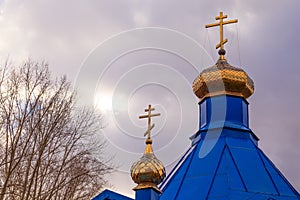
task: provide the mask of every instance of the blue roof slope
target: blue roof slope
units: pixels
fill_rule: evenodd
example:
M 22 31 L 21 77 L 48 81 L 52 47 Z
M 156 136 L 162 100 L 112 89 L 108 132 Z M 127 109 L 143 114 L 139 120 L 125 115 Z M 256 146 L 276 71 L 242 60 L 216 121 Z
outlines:
M 128 197 L 112 191 L 105 189 L 107 190 L 105 190 L 98 195 L 91 200 L 134 200 Z
M 162 185 L 162 194 L 159 200 L 211 199 L 266 199 L 287 200 L 300 199 L 299 194 L 261 150 L 257 147 L 255 142 L 251 136 L 250 132 L 245 132 L 238 130 L 228 129 L 224 128 L 219 138 L 212 138 L 204 140 L 206 132 L 202 132 L 198 137 L 199 141 L 194 143 L 194 147 L 182 161 L 180 165 L 176 170 Z M 212 142 L 208 140 L 217 140 L 216 144 L 208 154 L 204 157 L 199 156 L 199 152 L 204 142 Z

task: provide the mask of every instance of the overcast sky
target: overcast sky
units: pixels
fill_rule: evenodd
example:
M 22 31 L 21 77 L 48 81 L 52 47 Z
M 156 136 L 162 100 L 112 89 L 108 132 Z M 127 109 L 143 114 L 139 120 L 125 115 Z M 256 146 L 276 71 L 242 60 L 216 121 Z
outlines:
M 206 67 L 213 65 L 217 58 L 217 51 L 213 48 L 218 41 L 217 27 L 207 31 L 204 26 L 215 21 L 215 17 L 221 10 L 231 19 L 238 18 L 238 24 L 226 26 L 225 35 L 229 40 L 226 46 L 229 64 L 243 68 L 255 82 L 255 92 L 248 100 L 250 104 L 250 127 L 260 139 L 259 145 L 292 184 L 300 191 L 300 175 L 299 171 L 300 159 L 300 95 L 299 91 L 300 81 L 299 49 L 300 43 L 299 0 L 264 0 L 241 1 L 235 0 L 189 0 L 185 1 L 165 0 L 88 0 L 84 1 L 72 0 L 61 1 L 53 0 L 28 1 L 18 0 L 2 1 L 0 3 L 0 56 L 3 61 L 8 57 L 15 63 L 20 63 L 29 57 L 38 61 L 48 61 L 51 70 L 56 77 L 66 74 L 83 95 L 86 102 L 92 103 L 96 100 L 98 108 L 104 113 L 107 126 L 102 132 L 108 142 L 108 155 L 114 156 L 120 169 L 110 178 L 113 190 L 132 195 L 131 189 L 134 185 L 128 173 L 131 163 L 140 157 L 144 147 L 143 138 L 146 122 L 137 119 L 149 102 L 157 106 L 157 111 L 162 113 L 162 117 L 154 119 L 156 126 L 153 131 L 155 149 L 160 160 L 170 167 L 189 145 L 188 137 L 197 130 L 198 116 L 197 99 L 192 93 L 191 84 L 200 71 Z

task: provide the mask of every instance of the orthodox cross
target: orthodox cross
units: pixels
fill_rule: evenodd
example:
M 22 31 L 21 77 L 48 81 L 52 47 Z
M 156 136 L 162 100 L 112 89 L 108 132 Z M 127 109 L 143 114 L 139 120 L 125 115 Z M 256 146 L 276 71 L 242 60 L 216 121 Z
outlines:
M 234 23 L 237 23 L 238 21 L 237 19 L 225 21 L 222 20 L 227 18 L 227 15 L 223 15 L 223 12 L 220 12 L 220 15 L 215 17 L 216 20 L 220 20 L 219 22 L 211 24 L 206 25 L 205 27 L 208 28 L 218 26 L 220 27 L 220 43 L 216 45 L 216 49 L 220 48 L 219 52 L 220 56 L 221 59 L 225 59 L 224 56 L 225 55 L 224 44 L 229 40 L 227 39 L 223 40 L 223 25 Z
M 155 110 L 155 108 L 152 108 L 151 105 L 148 105 L 148 108 L 144 110 L 146 111 L 144 112 L 148 112 L 148 114 L 146 115 L 139 116 L 139 119 L 146 118 L 148 118 L 148 127 L 147 131 L 144 135 L 144 136 L 148 135 L 148 139 L 150 139 L 150 132 L 151 130 L 154 126 L 154 124 L 151 125 L 151 117 L 160 116 L 160 113 L 154 114 L 150 114 L 152 113 L 150 112 Z

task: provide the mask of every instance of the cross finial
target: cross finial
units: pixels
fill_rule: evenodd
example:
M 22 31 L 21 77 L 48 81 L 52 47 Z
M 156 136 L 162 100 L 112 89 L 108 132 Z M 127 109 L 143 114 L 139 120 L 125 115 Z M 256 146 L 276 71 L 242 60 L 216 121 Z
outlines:
M 151 139 L 150 133 L 152 128 L 154 127 L 154 124 L 151 125 L 151 117 L 160 116 L 160 114 L 159 113 L 155 114 L 150 114 L 152 113 L 150 112 L 155 110 L 155 108 L 152 108 L 151 105 L 148 105 L 148 108 L 144 110 L 146 111 L 144 112 L 148 112 L 148 114 L 146 115 L 139 116 L 139 119 L 146 118 L 148 118 L 148 127 L 147 131 L 144 135 L 144 136 L 148 135 L 148 139 Z
M 227 39 L 223 39 L 223 25 L 234 23 L 237 23 L 238 21 L 237 19 L 225 21 L 223 19 L 227 18 L 227 15 L 223 15 L 223 12 L 220 12 L 220 15 L 215 17 L 216 20 L 220 20 L 219 22 L 211 24 L 206 25 L 205 27 L 208 28 L 218 26 L 220 27 L 220 43 L 216 45 L 216 49 L 220 48 L 219 52 L 220 58 L 221 60 L 225 60 L 224 54 L 225 56 L 224 44 L 229 40 Z

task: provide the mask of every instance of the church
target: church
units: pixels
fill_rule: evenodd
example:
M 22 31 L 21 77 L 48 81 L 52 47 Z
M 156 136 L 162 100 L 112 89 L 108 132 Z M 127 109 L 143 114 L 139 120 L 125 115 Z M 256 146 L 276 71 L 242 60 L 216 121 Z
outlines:
M 131 179 L 138 185 L 133 189 L 135 193 L 135 200 L 181 200 L 194 199 L 223 200 L 227 199 L 234 200 L 244 199 L 267 200 L 293 200 L 300 199 L 300 195 L 279 170 L 258 146 L 259 137 L 249 128 L 249 119 L 247 98 L 254 93 L 254 82 L 243 69 L 230 65 L 225 56 L 226 52 L 224 46 L 228 40 L 223 38 L 223 26 L 229 24 L 238 22 L 235 20 L 226 20 L 227 16 L 221 12 L 215 19 L 219 22 L 207 25 L 206 28 L 218 26 L 220 30 L 220 41 L 216 46 L 219 56 L 215 65 L 203 70 L 194 81 L 192 88 L 195 94 L 199 99 L 199 130 L 190 136 L 191 144 L 189 148 L 167 176 L 163 163 L 156 157 L 152 148 L 151 129 L 155 126 L 151 122 L 151 118 L 159 115 L 150 104 L 145 110 L 147 114 L 139 117 L 148 119 L 148 126 L 145 150 L 141 158 L 134 163 L 131 168 Z M 105 190 L 92 200 L 133 200 L 133 199 L 109 190 Z

